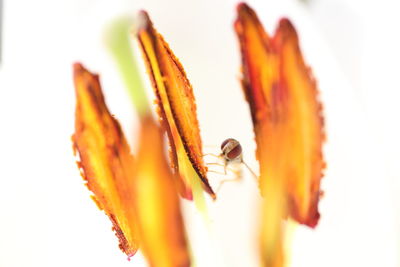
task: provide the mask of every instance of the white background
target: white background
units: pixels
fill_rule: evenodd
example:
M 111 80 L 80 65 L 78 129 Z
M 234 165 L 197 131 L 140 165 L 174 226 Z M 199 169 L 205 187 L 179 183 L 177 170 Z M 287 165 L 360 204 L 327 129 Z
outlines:
M 102 41 L 102 32 L 107 21 L 117 14 L 134 14 L 140 9 L 148 10 L 157 28 L 164 36 L 180 59 L 194 87 L 204 144 L 218 149 L 218 144 L 227 137 L 238 138 L 246 151 L 244 155 L 250 165 L 257 169 L 249 111 L 238 82 L 240 59 L 238 45 L 232 26 L 235 15 L 235 1 L 168 0 L 94 1 L 5 0 L 3 14 L 3 58 L 0 71 L 0 266 L 146 266 L 140 253 L 129 261 L 119 250 L 109 221 L 93 204 L 75 165 L 70 142 L 74 120 L 74 94 L 72 82 L 72 63 L 79 60 L 91 70 L 100 74 L 109 107 L 122 123 L 130 141 L 134 146 L 136 119 L 118 75 Z M 328 166 L 323 183 L 325 196 L 320 205 L 322 217 L 316 231 L 299 227 L 293 237 L 291 256 L 292 266 L 400 266 L 400 214 L 399 121 L 400 107 L 399 103 L 400 22 L 398 1 L 325 0 L 295 1 L 248 1 L 256 10 L 268 31 L 272 32 L 279 18 L 284 14 L 293 21 L 300 35 L 302 49 L 317 78 L 325 110 L 328 140 L 324 150 Z M 250 176 L 245 174 L 242 183 L 226 184 L 216 203 L 208 203 L 212 224 L 208 229 L 191 204 L 183 203 L 190 238 L 198 266 L 257 266 L 256 237 L 258 190 Z

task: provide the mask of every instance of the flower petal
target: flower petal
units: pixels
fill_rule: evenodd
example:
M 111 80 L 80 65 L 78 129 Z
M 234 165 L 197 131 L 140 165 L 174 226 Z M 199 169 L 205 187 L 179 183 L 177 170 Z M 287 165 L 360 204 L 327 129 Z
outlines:
M 135 214 L 132 205 L 132 178 L 134 161 L 130 153 L 129 148 L 118 121 L 112 116 L 108 110 L 103 97 L 98 76 L 93 74 L 88 71 L 80 64 L 74 64 L 74 78 L 76 94 L 75 132 L 72 138 L 75 150 L 79 155 L 80 161 L 77 165 L 81 168 L 82 176 L 87 182 L 88 189 L 94 193 L 93 198 L 100 209 L 104 210 L 112 222 L 114 231 L 119 239 L 119 246 L 124 253 L 129 256 L 133 256 L 138 248 L 138 239 L 137 235 Z
M 185 188 L 190 190 L 193 183 L 190 179 L 189 169 L 193 168 L 202 182 L 204 189 L 215 199 L 215 195 L 209 183 L 206 175 L 207 169 L 204 164 L 202 156 L 202 145 L 197 117 L 196 106 L 192 88 L 181 65 L 178 60 L 173 54 L 168 45 L 154 28 L 146 12 L 142 11 L 141 16 L 143 20 L 138 32 L 138 37 L 147 65 L 149 74 L 157 97 L 158 111 L 164 129 L 167 131 L 171 148 L 171 155 L 173 166 L 177 172 L 179 172 Z M 189 194 L 181 187 L 181 193 L 188 198 L 190 198 L 190 192 Z

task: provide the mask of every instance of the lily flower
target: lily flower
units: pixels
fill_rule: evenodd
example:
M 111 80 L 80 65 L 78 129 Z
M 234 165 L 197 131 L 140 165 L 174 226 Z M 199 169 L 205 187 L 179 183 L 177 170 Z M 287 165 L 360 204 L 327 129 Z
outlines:
M 74 75 L 77 101 L 76 108 L 76 121 L 75 132 L 73 136 L 74 147 L 80 159 L 78 164 L 89 189 L 93 194 L 92 199 L 96 202 L 97 206 L 105 212 L 113 224 L 113 228 L 119 240 L 119 247 L 128 257 L 132 257 L 140 245 L 151 266 L 190 266 L 190 258 L 187 248 L 186 239 L 179 201 L 174 181 L 175 179 L 169 167 L 163 151 L 163 139 L 159 128 L 148 113 L 142 117 L 142 128 L 139 140 L 140 148 L 136 159 L 130 154 L 130 150 L 125 137 L 117 120 L 110 114 L 103 97 L 98 76 L 89 72 L 80 64 L 74 64 Z
M 79 157 L 78 166 L 89 190 L 93 192 L 92 199 L 96 202 L 97 206 L 105 212 L 112 222 L 114 231 L 119 240 L 119 247 L 129 257 L 134 255 L 138 248 L 138 235 L 136 227 L 136 218 L 132 203 L 132 176 L 134 164 L 134 160 L 130 152 L 129 146 L 118 122 L 108 111 L 101 88 L 98 76 L 89 72 L 80 64 L 74 64 L 74 75 L 76 98 L 75 127 L 75 132 L 72 138 L 74 149 Z
M 240 4 L 238 8 L 238 17 L 235 26 L 241 45 L 243 65 L 243 88 L 250 106 L 257 144 L 257 155 L 260 162 L 261 174 L 260 184 L 261 190 L 268 190 L 269 180 L 279 180 L 283 183 L 289 215 L 300 223 L 315 227 L 319 220 L 318 203 L 320 195 L 320 181 L 324 164 L 322 153 L 322 144 L 325 138 L 323 127 L 322 107 L 317 97 L 317 90 L 314 78 L 310 70 L 305 64 L 300 51 L 296 32 L 289 19 L 282 19 L 274 36 L 270 38 L 264 30 L 254 11 L 245 4 Z
M 192 188 L 197 179 L 201 180 L 204 189 L 214 200 L 216 196 L 207 179 L 207 169 L 203 161 L 202 143 L 198 124 L 196 108 L 192 87 L 188 79 L 182 66 L 160 34 L 155 29 L 147 13 L 143 11 L 141 15 L 142 24 L 138 31 L 137 36 L 141 46 L 155 93 L 157 98 L 158 113 L 164 129 L 167 132 L 171 149 L 170 154 L 174 171 L 179 174 L 181 182 L 179 187 L 182 196 L 191 200 L 192 196 Z
M 261 249 L 265 266 L 283 266 L 283 232 L 281 220 L 288 216 L 300 223 L 312 227 L 317 225 L 320 215 L 318 211 L 318 202 L 321 194 L 320 183 L 323 168 L 325 164 L 322 155 L 322 144 L 324 140 L 322 109 L 317 97 L 317 90 L 315 82 L 310 70 L 305 64 L 300 51 L 297 34 L 291 22 L 287 19 L 281 20 L 275 34 L 271 37 L 266 33 L 257 17 L 256 13 L 247 5 L 243 3 L 238 6 L 238 17 L 235 23 L 235 27 L 241 46 L 243 70 L 243 89 L 250 106 L 257 146 L 256 154 L 260 164 L 260 189 L 265 198 L 262 212 Z
M 148 260 L 150 266 L 171 267 L 183 267 L 190 266 L 190 256 L 188 251 L 184 225 L 181 213 L 178 193 L 175 184 L 176 179 L 163 153 L 164 147 L 162 132 L 152 117 L 146 117 L 143 122 L 139 140 L 140 144 L 137 159 L 134 178 L 133 203 L 137 214 L 141 245 L 141 249 Z
M 75 83 L 77 100 L 76 129 L 73 137 L 74 145 L 80 157 L 79 165 L 98 205 L 110 218 L 120 242 L 120 247 L 130 258 L 140 246 L 151 267 L 190 266 L 190 260 L 178 194 L 187 199 L 200 200 L 204 189 L 215 201 L 216 196 L 207 179 L 207 168 L 204 164 L 201 139 L 193 90 L 182 66 L 160 34 L 155 29 L 147 13 L 141 11 L 141 22 L 136 35 L 140 45 L 155 94 L 160 126 L 154 121 L 146 105 L 142 105 L 139 113 L 141 126 L 137 157 L 133 158 L 119 124 L 108 111 L 102 94 L 98 77 L 85 70 L 80 64 L 75 64 Z M 259 246 L 262 266 L 281 267 L 285 265 L 285 219 L 290 218 L 309 227 L 316 227 L 319 218 L 318 203 L 321 194 L 320 182 L 325 164 L 322 155 L 322 145 L 324 140 L 323 119 L 314 78 L 302 57 L 296 32 L 289 20 L 282 19 L 273 38 L 265 32 L 254 11 L 243 3 L 238 6 L 238 16 L 234 26 L 239 39 L 242 54 L 243 90 L 250 107 L 257 147 L 256 152 L 260 167 L 259 186 L 263 198 L 259 234 Z M 164 155 L 163 131 L 168 134 L 170 165 Z M 121 53 L 118 58 L 126 60 Z

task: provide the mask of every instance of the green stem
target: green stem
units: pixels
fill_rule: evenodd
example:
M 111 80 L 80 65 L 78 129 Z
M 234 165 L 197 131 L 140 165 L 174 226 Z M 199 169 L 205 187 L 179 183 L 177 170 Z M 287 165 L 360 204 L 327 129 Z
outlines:
M 134 51 L 131 42 L 131 38 L 132 30 L 134 25 L 132 17 L 121 17 L 112 22 L 106 33 L 106 43 L 116 63 L 122 79 L 128 91 L 129 96 L 139 116 L 142 117 L 150 111 L 149 104 L 146 96 L 145 89 L 135 57 Z

